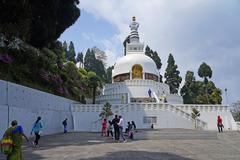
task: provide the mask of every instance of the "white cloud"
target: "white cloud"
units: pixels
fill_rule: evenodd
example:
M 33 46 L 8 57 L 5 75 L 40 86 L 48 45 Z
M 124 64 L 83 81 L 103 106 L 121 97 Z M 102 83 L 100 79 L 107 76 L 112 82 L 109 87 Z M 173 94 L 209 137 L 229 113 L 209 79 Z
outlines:
M 240 43 L 240 23 L 239 19 L 240 11 L 240 4 L 238 0 L 225 1 L 223 0 L 187 0 L 183 1 L 177 0 L 123 0 L 119 1 L 115 0 L 82 0 L 80 6 L 86 11 L 93 14 L 97 18 L 103 18 L 118 28 L 120 34 L 114 36 L 108 40 L 103 40 L 103 43 L 106 47 L 110 56 L 111 62 L 121 54 L 113 54 L 117 52 L 116 47 L 119 47 L 124 39 L 129 33 L 129 25 L 132 16 L 137 16 L 137 21 L 141 24 L 139 28 L 141 39 L 153 49 L 158 51 L 163 63 L 163 67 L 162 71 L 163 74 L 169 52 L 173 53 L 175 60 L 179 67 L 183 79 L 187 70 L 194 70 L 197 78 L 197 69 L 202 62 L 208 63 L 212 68 L 214 73 L 213 78 L 220 89 L 228 88 L 231 102 L 235 101 L 240 98 L 238 90 L 240 87 L 240 71 L 236 69 L 240 60 L 240 51 L 239 47 Z

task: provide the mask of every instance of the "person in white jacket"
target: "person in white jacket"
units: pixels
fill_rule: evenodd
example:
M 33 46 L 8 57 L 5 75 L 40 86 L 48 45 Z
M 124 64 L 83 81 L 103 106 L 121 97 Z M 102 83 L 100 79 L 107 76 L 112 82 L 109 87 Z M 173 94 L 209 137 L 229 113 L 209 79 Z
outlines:
M 120 119 L 118 124 L 120 133 L 120 135 L 122 138 L 124 142 L 126 142 L 126 138 L 124 136 L 123 132 L 123 128 L 124 122 L 122 116 L 119 116 L 119 120 Z

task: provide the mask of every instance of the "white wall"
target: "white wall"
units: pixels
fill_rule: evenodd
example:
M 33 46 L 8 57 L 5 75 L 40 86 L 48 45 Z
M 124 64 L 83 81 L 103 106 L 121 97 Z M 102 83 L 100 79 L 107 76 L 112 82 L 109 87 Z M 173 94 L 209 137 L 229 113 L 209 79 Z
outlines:
M 230 107 L 229 106 L 215 105 L 194 105 L 188 104 L 190 105 L 182 104 L 178 104 L 180 105 L 176 105 L 176 106 L 185 111 L 189 113 L 193 112 L 192 111 L 192 108 L 195 108 L 200 111 L 200 115 L 199 119 L 200 119 L 208 123 L 208 130 L 217 130 L 217 117 L 220 116 L 222 117 L 223 123 L 225 130 L 237 130 L 236 122 L 235 121 L 230 111 Z
M 112 105 L 112 110 L 114 114 L 121 115 L 124 119 L 125 128 L 128 121 L 135 121 L 137 128 L 150 128 L 151 124 L 143 123 L 143 116 L 157 116 L 157 123 L 153 125 L 156 128 L 183 128 L 192 129 L 194 126 L 192 121 L 189 116 L 187 118 L 186 113 L 175 112 L 178 110 L 172 106 L 165 104 L 153 104 L 133 103 L 131 104 L 120 104 L 116 105 L 116 104 Z M 72 107 L 72 109 L 74 120 L 74 131 L 101 131 L 101 121 L 99 115 L 102 110 L 103 105 L 95 105 L 91 104 L 85 105 L 77 105 L 77 104 Z M 113 118 L 111 116 L 110 120 Z
M 185 105 L 181 105 L 153 103 L 132 103 L 128 104 L 121 104 L 117 105 L 112 103 L 112 110 L 115 114 L 122 115 L 125 121 L 125 126 L 128 121 L 135 121 L 137 128 L 150 128 L 150 124 L 143 123 L 143 116 L 157 116 L 157 123 L 153 125 L 156 128 L 181 128 L 192 129 L 195 127 L 195 123 L 191 116 L 192 106 L 200 110 L 201 115 L 197 121 L 197 127 L 207 130 L 217 130 L 216 119 L 218 115 L 222 116 L 224 125 L 226 129 L 230 128 L 230 130 L 236 130 L 236 123 L 233 119 L 231 114 L 226 106 L 216 105 L 210 105 L 212 106 L 204 105 L 201 106 L 197 105 L 193 105 L 189 106 Z M 74 126 L 76 131 L 100 131 L 101 127 L 101 120 L 99 120 L 99 113 L 100 115 L 102 105 L 75 105 L 73 110 L 72 110 L 75 121 L 74 122 Z
M 2 136 L 4 132 L 9 125 L 8 122 L 9 117 L 9 124 L 13 120 L 17 120 L 19 124 L 23 126 L 25 134 L 29 135 L 33 124 L 38 116 L 42 117 L 44 128 L 43 133 L 46 134 L 58 133 L 63 131 L 62 122 L 65 118 L 68 118 L 68 125 L 69 129 L 73 129 L 72 116 L 70 109 L 71 105 L 76 102 L 65 98 L 50 94 L 26 87 L 12 83 L 8 83 L 4 81 L 0 80 L 0 136 Z

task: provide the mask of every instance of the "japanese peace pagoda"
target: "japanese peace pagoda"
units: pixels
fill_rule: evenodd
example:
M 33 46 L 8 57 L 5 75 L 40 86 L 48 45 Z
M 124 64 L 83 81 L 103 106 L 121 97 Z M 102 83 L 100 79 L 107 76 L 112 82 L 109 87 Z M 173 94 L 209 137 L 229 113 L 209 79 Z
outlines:
M 124 118 L 125 122 L 131 121 L 135 121 L 138 128 L 150 128 L 154 125 L 154 128 L 179 128 L 192 129 L 217 130 L 217 125 L 216 123 L 218 115 L 222 117 L 225 128 L 229 130 L 237 130 L 236 123 L 233 118 L 229 107 L 224 105 L 209 105 L 183 104 L 183 100 L 181 96 L 173 94 L 170 94 L 170 90 L 168 85 L 160 82 L 160 74 L 154 61 L 144 53 L 144 44 L 140 42 L 138 31 L 139 23 L 137 23 L 134 16 L 130 25 L 131 33 L 124 42 L 125 52 L 124 56 L 118 59 L 115 64 L 112 73 L 112 84 L 106 84 L 103 89 L 102 94 L 96 98 L 96 104 L 74 104 L 71 108 L 73 118 L 74 130 L 77 131 L 91 131 L 93 132 L 101 130 L 101 123 L 102 121 L 99 116 L 103 109 L 104 105 L 108 102 L 110 103 L 113 114 L 121 115 Z M 192 116 L 193 108 L 197 109 L 200 113 L 200 116 L 195 119 Z M 110 119 L 113 117 L 107 117 Z

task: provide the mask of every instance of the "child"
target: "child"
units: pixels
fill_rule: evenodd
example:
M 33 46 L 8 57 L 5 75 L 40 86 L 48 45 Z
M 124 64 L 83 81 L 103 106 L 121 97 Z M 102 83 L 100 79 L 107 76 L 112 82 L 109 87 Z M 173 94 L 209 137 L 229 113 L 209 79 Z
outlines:
M 107 128 L 107 120 L 105 118 L 102 123 L 102 132 L 101 136 L 106 136 Z

